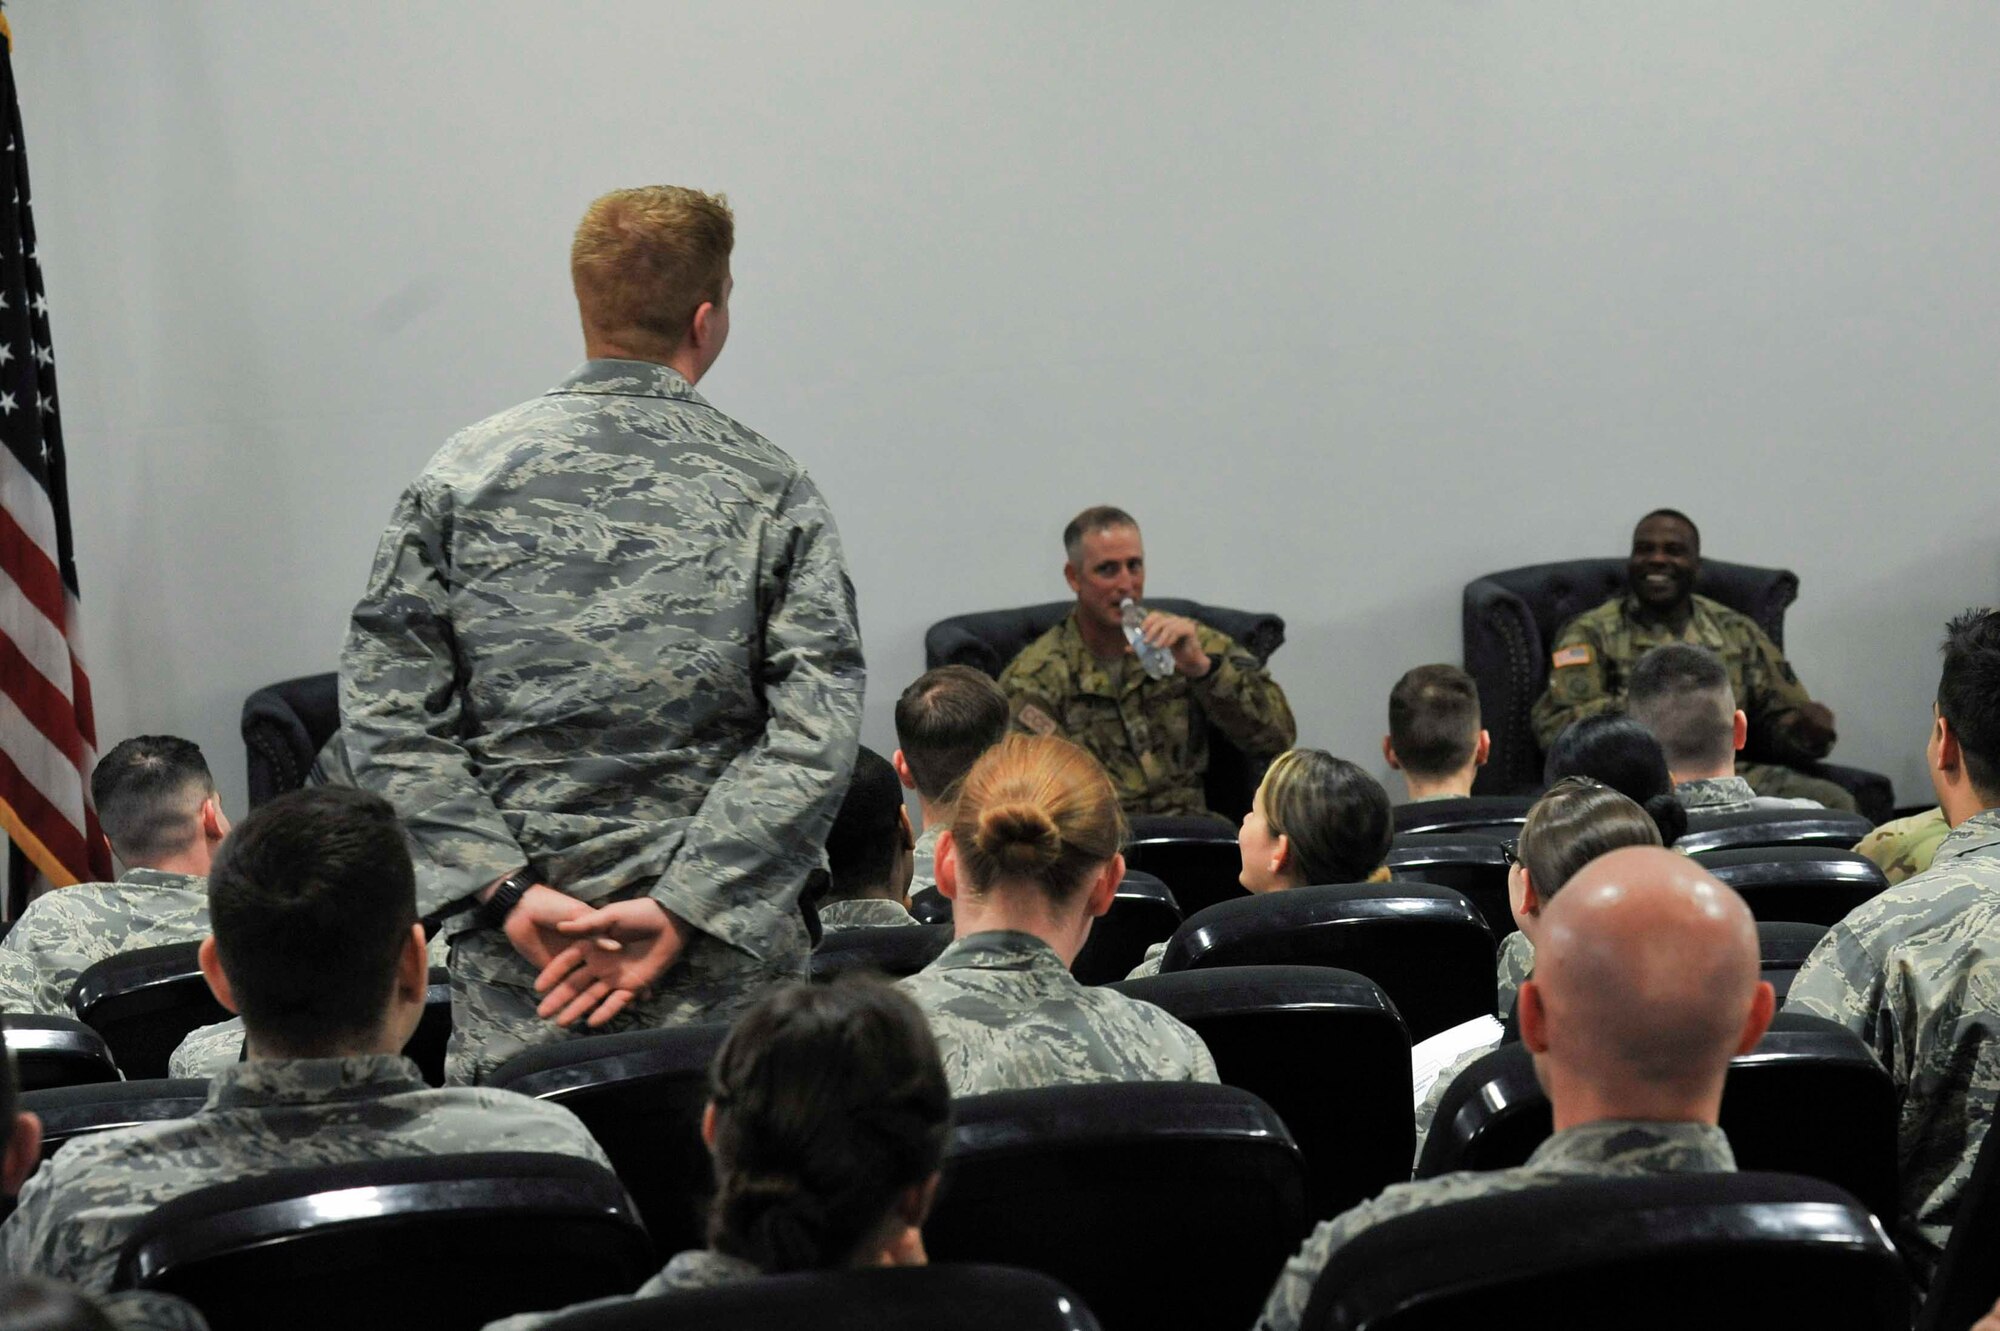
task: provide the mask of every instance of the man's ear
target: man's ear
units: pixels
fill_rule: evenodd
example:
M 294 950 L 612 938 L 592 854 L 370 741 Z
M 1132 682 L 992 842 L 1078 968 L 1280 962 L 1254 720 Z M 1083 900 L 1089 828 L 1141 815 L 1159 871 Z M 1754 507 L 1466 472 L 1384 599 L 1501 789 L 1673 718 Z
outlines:
M 421 1006 L 427 1000 L 429 971 L 427 943 L 421 922 L 412 923 L 403 953 L 399 958 L 396 980 L 400 996 Z
M 1473 762 L 1475 767 L 1480 767 L 1487 764 L 1490 754 L 1491 740 L 1489 731 L 1481 728 L 1475 750 Z
M 927 1179 L 904 1190 L 898 1200 L 899 1218 L 913 1228 L 918 1228 L 926 1221 L 934 1205 L 940 1185 L 941 1172 L 933 1172 Z
M 199 818 L 202 834 L 211 844 L 220 842 L 229 833 L 231 825 L 220 805 L 219 796 L 212 794 L 203 801 L 199 811 Z
M 689 346 L 698 351 L 705 351 L 711 346 L 716 333 L 716 302 L 705 301 L 698 305 L 691 318 L 686 341 Z
M 1548 1016 L 1541 992 L 1533 980 L 1527 980 L 1520 985 L 1517 995 L 1515 1012 L 1523 1044 L 1534 1054 L 1548 1053 Z
M 228 978 L 220 962 L 219 953 L 213 934 L 200 941 L 198 949 L 198 963 L 208 985 L 217 1000 L 225 1009 L 234 1014 L 240 1014 L 240 1009 L 234 999 Z
M 959 891 L 958 874 L 958 847 L 952 832 L 947 828 L 940 835 L 934 850 L 934 880 L 941 895 L 950 900 L 956 900 Z
M 29 1111 L 19 1111 L 4 1144 L 0 1146 L 0 1198 L 16 1197 L 38 1164 L 42 1139 L 42 1123 L 37 1115 Z
M 1066 561 L 1064 565 L 1064 575 L 1067 583 L 1072 593 L 1079 593 L 1081 584 L 1079 573 L 1074 564 Z
M 906 789 L 915 790 L 916 786 L 911 770 L 902 750 L 898 747 L 891 756 L 891 762 L 901 784 Z
M 1091 918 L 1101 917 L 1110 909 L 1126 871 L 1124 857 L 1118 853 L 1107 863 L 1090 890 L 1088 912 Z
M 1382 753 L 1387 766 L 1393 770 L 1401 770 L 1401 766 L 1397 758 L 1394 750 L 1391 736 L 1385 735 L 1381 742 Z
M 1939 771 L 1947 773 L 1956 773 L 1961 769 L 1963 761 L 1961 745 L 1949 722 L 1940 715 L 1934 721 L 1932 742 L 1937 754 L 1936 766 Z
M 1775 1010 L 1775 995 L 1773 987 L 1769 982 L 1759 980 L 1755 990 L 1735 1054 L 1748 1054 L 1758 1043 L 1768 1028 Z
M 1733 713 L 1732 728 L 1733 749 L 1740 752 L 1747 742 L 1748 730 L 1747 717 L 1744 711 L 1738 709 Z
M 713 1150 L 716 1138 L 716 1129 L 717 1109 L 714 1101 L 710 1100 L 705 1104 L 700 1121 L 700 1137 L 706 1149 Z

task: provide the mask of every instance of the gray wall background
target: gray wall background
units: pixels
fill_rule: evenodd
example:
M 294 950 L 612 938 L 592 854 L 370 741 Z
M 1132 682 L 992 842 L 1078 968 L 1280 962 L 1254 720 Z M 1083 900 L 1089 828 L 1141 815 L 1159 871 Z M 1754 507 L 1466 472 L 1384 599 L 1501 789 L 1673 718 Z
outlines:
M 1921 759 L 1942 619 L 2000 586 L 1996 525 L 2000 171 L 2000 9 L 1987 4 L 1450 2 L 1303 4 L 779 4 L 767 0 L 282 4 L 259 0 L 21 0 L 10 7 L 70 453 L 88 648 L 104 743 L 144 729 L 198 738 L 240 808 L 239 703 L 259 683 L 330 667 L 392 498 L 452 430 L 549 386 L 579 358 L 565 248 L 583 203 L 611 186 L 669 180 L 728 190 L 739 217 L 733 340 L 703 392 L 808 464 L 838 513 L 862 607 L 871 671 L 866 742 L 888 748 L 893 697 L 921 668 L 921 630 L 944 614 L 1061 596 L 1059 526 L 1086 502 L 1121 502 L 1144 521 L 1154 591 L 1282 611 L 1292 633 L 1277 660 L 1303 739 L 1376 766 L 1387 688 L 1407 665 L 1459 658 L 1459 587 L 1483 570 L 1622 549 L 1634 517 L 1658 503 L 1694 512 L 1712 557 L 1792 566 L 1804 581 L 1788 644 L 1801 676 L 1841 717 L 1840 759 L 1890 771 L 1905 801 L 1929 798 Z

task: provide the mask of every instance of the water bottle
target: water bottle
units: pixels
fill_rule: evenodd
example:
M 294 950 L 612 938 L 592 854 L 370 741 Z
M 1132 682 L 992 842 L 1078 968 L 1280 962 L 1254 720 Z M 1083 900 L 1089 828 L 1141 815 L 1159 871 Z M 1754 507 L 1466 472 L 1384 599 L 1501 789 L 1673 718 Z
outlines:
M 1146 674 L 1152 679 L 1163 679 L 1174 673 L 1176 668 L 1173 653 L 1165 647 L 1148 642 L 1140 632 L 1146 613 L 1129 596 L 1120 603 L 1124 633 Z

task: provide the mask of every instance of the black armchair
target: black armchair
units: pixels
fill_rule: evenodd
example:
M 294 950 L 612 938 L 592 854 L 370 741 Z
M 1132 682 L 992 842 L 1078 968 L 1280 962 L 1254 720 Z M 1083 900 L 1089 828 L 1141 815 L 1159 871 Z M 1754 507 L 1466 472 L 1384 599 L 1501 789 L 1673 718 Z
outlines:
M 241 715 L 241 731 L 246 749 L 249 806 L 253 809 L 275 796 L 302 787 L 321 748 L 340 727 L 337 675 L 330 672 L 277 682 L 258 689 L 246 698 Z
M 1760 947 L 1760 967 L 1762 978 L 1773 985 L 1778 1004 L 1781 1008 L 1787 999 L 1790 985 L 1812 950 L 1829 930 L 1829 926 L 1788 921 L 1759 921 L 1757 925 Z
M 1124 979 L 1141 960 L 1149 946 L 1167 941 L 1184 918 L 1175 896 L 1160 879 L 1144 872 L 1128 872 L 1119 887 L 1108 912 L 1093 922 L 1089 937 L 1071 967 L 1072 974 L 1083 984 L 1097 984 Z
M 1386 863 L 1395 881 L 1418 881 L 1450 888 L 1470 899 L 1498 940 L 1515 930 L 1507 888 L 1509 866 L 1502 846 L 1511 834 L 1499 829 L 1485 831 L 1403 833 L 1394 836 Z
M 75 1019 L 24 1014 L 0 1014 L 0 1039 L 14 1059 L 20 1087 L 24 1092 L 53 1087 L 83 1085 L 120 1081 L 120 1074 L 110 1048 L 99 1033 Z
M 1534 797 L 1527 795 L 1475 795 L 1470 797 L 1427 800 L 1396 805 L 1392 810 L 1392 826 L 1396 836 L 1423 834 L 1452 834 L 1483 832 L 1502 837 L 1517 835 L 1534 803 Z
M 1479 794 L 1526 793 L 1541 785 L 1542 753 L 1530 723 L 1530 710 L 1546 688 L 1550 665 L 1550 644 L 1567 620 L 1625 590 L 1626 578 L 1624 559 L 1582 559 L 1502 570 L 1468 582 L 1463 593 L 1462 627 L 1465 668 L 1477 681 L 1484 725 L 1493 738 L 1490 757 L 1474 785 Z M 1798 595 L 1798 578 L 1790 571 L 1704 560 L 1695 591 L 1751 617 L 1782 648 L 1784 613 Z M 1894 803 L 1889 779 L 1881 774 L 1832 764 L 1818 764 L 1804 770 L 1854 792 L 1862 812 L 1878 823 L 1889 816 Z
M 948 617 L 932 625 L 925 635 L 926 669 L 952 664 L 966 664 L 996 678 L 1025 647 L 1063 619 L 1076 604 L 1071 600 Z M 1233 638 L 1266 664 L 1286 637 L 1284 619 L 1273 613 L 1243 611 L 1180 599 L 1148 598 L 1147 607 L 1190 617 Z M 1225 818 L 1239 818 L 1248 811 L 1259 773 L 1242 752 L 1219 733 L 1210 734 L 1210 763 L 1205 783 L 1208 807 Z
M 1848 851 L 1872 830 L 1873 824 L 1861 814 L 1818 808 L 1746 810 L 1726 813 L 1700 810 L 1690 811 L 1687 830 L 1674 846 L 1689 854 L 1774 847 L 1815 847 Z
M 42 1124 L 42 1159 L 47 1159 L 69 1141 L 98 1132 L 190 1117 L 206 1103 L 210 1083 L 201 1079 L 160 1079 L 100 1083 L 24 1092 L 19 1108 L 36 1113 Z
M 1849 912 L 1887 889 L 1887 880 L 1879 866 L 1853 851 L 1792 847 L 1716 851 L 1695 857 L 1701 866 L 1740 894 L 1758 921 L 1782 921 L 1831 926 L 1840 922 Z
M 185 1036 L 197 1028 L 227 1020 L 231 1014 L 215 999 L 197 962 L 198 943 L 186 942 L 132 950 L 92 964 L 78 976 L 68 1000 L 81 1019 L 104 1037 L 122 1073 L 129 1078 L 164 1078 L 172 1051 Z
M 928 966 L 953 941 L 950 923 L 893 926 L 858 927 L 828 931 L 809 957 L 809 973 L 814 980 L 829 980 L 846 973 L 872 972 L 893 980 L 912 975 Z

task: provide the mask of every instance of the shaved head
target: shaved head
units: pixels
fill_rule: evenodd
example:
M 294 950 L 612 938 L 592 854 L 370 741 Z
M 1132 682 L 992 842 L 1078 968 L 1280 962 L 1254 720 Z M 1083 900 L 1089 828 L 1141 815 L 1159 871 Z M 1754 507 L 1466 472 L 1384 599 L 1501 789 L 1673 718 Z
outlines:
M 1557 1111 L 1558 1125 L 1606 1117 L 1714 1120 L 1729 1059 L 1755 1044 L 1771 1017 L 1772 990 L 1760 980 L 1756 923 L 1740 897 L 1685 856 L 1654 847 L 1626 847 L 1605 854 L 1582 868 L 1544 910 L 1536 950 L 1532 1004 L 1523 1002 L 1523 1031 Z

